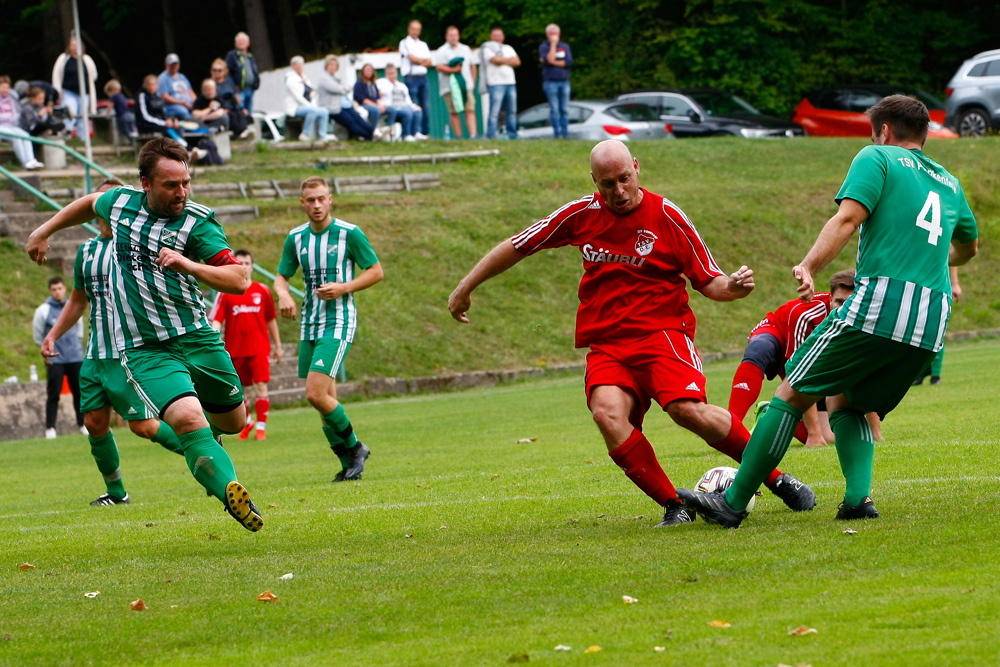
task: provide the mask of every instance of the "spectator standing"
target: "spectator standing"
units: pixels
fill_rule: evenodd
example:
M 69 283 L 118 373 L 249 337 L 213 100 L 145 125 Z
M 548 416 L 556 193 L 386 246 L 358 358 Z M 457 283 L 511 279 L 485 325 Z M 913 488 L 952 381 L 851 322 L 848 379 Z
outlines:
M 76 324 L 54 343 L 55 356 L 44 357 L 47 368 L 46 439 L 53 439 L 57 437 L 56 426 L 57 415 L 64 377 L 67 379 L 72 394 L 77 423 L 82 433 L 87 434 L 84 424 L 83 415 L 80 410 L 80 370 L 83 360 L 83 348 L 82 344 L 83 328 L 82 320 L 78 320 Z M 58 319 L 66 304 L 66 285 L 61 277 L 54 276 L 48 282 L 50 297 L 35 310 L 33 321 L 33 336 L 35 343 L 41 346 L 46 336 Z
M 403 83 L 398 80 L 398 71 L 395 65 L 390 63 L 385 66 L 385 78 L 378 79 L 377 84 L 381 102 L 384 107 L 387 118 L 387 125 L 391 130 L 398 119 L 401 126 L 400 136 L 392 135 L 393 141 L 401 139 L 410 142 L 428 138 L 424 134 L 418 133 L 422 120 L 423 110 L 412 102 L 408 89 Z
M 217 98 L 216 83 L 210 78 L 204 80 L 201 85 L 201 94 L 196 98 L 192 110 L 192 116 L 211 130 L 212 132 L 230 130 L 230 119 L 228 111 Z
M 304 73 L 304 59 L 300 56 L 294 56 L 290 62 L 291 68 L 285 75 L 286 100 L 285 107 L 286 115 L 304 118 L 303 132 L 298 136 L 299 141 L 311 141 L 314 130 L 319 141 L 330 141 L 333 136 L 328 136 L 329 114 L 329 109 L 319 106 L 316 102 L 318 96 L 316 88 Z
M 404 83 L 407 87 L 412 101 L 424 110 L 420 131 L 424 135 L 429 135 L 429 115 L 430 103 L 429 86 L 427 78 L 429 67 L 433 67 L 433 62 L 428 45 L 419 38 L 422 30 L 422 24 L 416 20 L 412 20 L 408 27 L 408 35 L 399 43 L 399 50 L 401 57 L 401 71 Z
M 339 59 L 333 55 L 329 55 L 324 58 L 325 70 L 318 82 L 318 103 L 330 111 L 330 119 L 344 126 L 353 135 L 365 140 L 370 141 L 381 137 L 381 130 L 372 128 L 367 122 L 354 108 L 352 99 L 347 89 L 339 77 Z
M 21 106 L 20 119 L 20 127 L 34 137 L 52 133 L 57 133 L 64 129 L 63 123 L 56 121 L 52 115 L 53 108 L 51 104 L 46 104 L 46 94 L 44 89 L 37 87 L 33 87 L 28 92 Z
M 488 139 L 496 139 L 500 112 L 504 110 L 506 117 L 506 135 L 508 139 L 517 139 L 517 92 L 514 68 L 521 66 L 521 61 L 515 50 L 504 42 L 505 36 L 501 28 L 496 27 L 491 30 L 491 39 L 480 47 L 480 53 L 483 65 L 483 81 L 489 96 L 489 115 L 486 134 Z
M 104 91 L 109 97 L 114 109 L 119 130 L 127 137 L 131 143 L 137 135 L 137 129 L 135 115 L 129 108 L 128 101 L 122 91 L 120 83 L 117 79 L 112 79 L 105 84 Z
M 235 48 L 226 55 L 225 62 L 229 71 L 229 77 L 235 86 L 240 102 L 240 106 L 245 109 L 248 115 L 252 114 L 254 93 L 260 84 L 259 70 L 256 60 L 249 50 L 250 44 L 250 37 L 244 32 L 240 32 L 235 37 Z
M 539 46 L 539 54 L 542 67 L 543 88 L 550 107 L 550 120 L 556 138 L 568 138 L 568 107 L 571 91 L 569 71 L 573 62 L 570 45 L 560 40 L 561 32 L 559 26 L 553 23 L 546 27 L 546 41 Z
M 189 120 L 193 117 L 191 113 L 195 100 L 195 95 L 192 85 L 186 76 L 180 72 L 180 59 L 176 53 L 170 53 L 165 60 L 165 70 L 158 76 L 158 87 L 157 91 L 166 104 L 165 113 L 169 116 L 173 116 L 181 120 Z
M 375 67 L 371 64 L 365 64 L 362 68 L 353 90 L 354 101 L 363 107 L 368 113 L 368 122 L 374 130 L 378 126 L 381 114 L 385 111 L 385 106 L 381 100 L 376 81 Z
M 25 130 L 20 127 L 21 113 L 21 107 L 10 91 L 10 78 L 5 75 L 0 75 L 0 128 L 6 135 L 0 135 L 0 140 L 12 143 L 16 157 L 25 169 L 31 170 L 43 168 L 44 164 L 35 159 L 31 142 L 25 139 L 18 139 L 7 135 L 15 135 L 26 137 L 30 136 Z
M 252 280 L 253 270 L 253 258 L 249 250 L 240 249 L 234 253 L 237 259 L 244 267 L 250 286 L 244 294 L 238 295 L 220 293 L 209 315 L 211 326 L 221 331 L 224 342 L 245 390 L 252 385 L 256 393 L 256 429 L 255 440 L 266 440 L 266 425 L 269 408 L 268 383 L 270 379 L 270 358 L 272 351 L 275 361 L 280 362 L 283 357 L 274 301 L 271 291 L 267 286 Z M 246 425 L 239 435 L 240 440 L 248 439 L 255 422 L 251 415 L 249 399 L 245 399 L 246 415 Z
M 240 138 L 245 138 L 253 132 L 249 127 L 250 116 L 248 111 L 241 105 L 240 96 L 229 74 L 228 64 L 222 59 L 216 58 L 211 65 L 211 79 L 215 82 L 216 90 L 216 97 L 227 111 L 229 116 L 231 130 Z
M 164 134 L 174 139 L 186 147 L 188 143 L 180 136 L 177 118 L 167 116 L 165 103 L 158 93 L 158 80 L 156 75 L 150 74 L 144 78 L 142 89 L 137 97 L 137 107 L 139 112 L 136 118 L 138 131 L 145 133 Z
M 57 58 L 52 71 L 52 86 L 60 91 L 62 103 L 71 115 L 66 121 L 66 130 L 73 130 L 75 121 L 77 138 L 83 139 L 86 130 L 83 125 L 81 106 L 81 100 L 88 105 L 90 115 L 96 115 L 96 90 L 97 68 L 92 58 L 88 54 L 83 55 L 85 92 L 79 89 L 79 61 L 78 44 L 75 36 L 71 36 L 68 42 L 66 51 Z
M 440 93 L 448 110 L 453 135 L 457 138 L 463 137 L 461 115 L 464 111 L 470 140 L 477 137 L 475 93 L 477 66 L 473 63 L 471 49 L 466 45 L 459 42 L 460 34 L 457 27 L 449 26 L 446 30 L 446 42 L 436 52 L 434 62 L 438 75 Z

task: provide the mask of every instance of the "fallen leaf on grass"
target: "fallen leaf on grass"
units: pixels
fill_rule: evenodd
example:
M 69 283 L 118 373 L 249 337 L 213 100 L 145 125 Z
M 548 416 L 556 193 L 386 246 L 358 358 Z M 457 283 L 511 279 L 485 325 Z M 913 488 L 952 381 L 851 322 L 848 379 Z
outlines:
M 153 522 L 148 522 L 144 525 L 147 527 L 154 527 L 156 524 Z
M 560 645 L 555 646 L 553 650 L 558 651 L 571 651 L 572 647 L 565 645 L 560 644 Z
M 812 667 L 812 665 L 810 664 L 801 663 L 797 663 L 794 667 Z M 792 667 L 792 666 L 784 664 L 785 663 L 778 663 L 777 667 Z
M 639 514 L 641 515 L 634 516 L 633 519 L 634 520 L 640 520 L 645 518 L 645 515 Z
M 184 511 L 183 509 L 178 512 L 178 515 L 184 516 L 188 514 L 187 513 L 185 509 Z
M 268 506 L 272 509 L 277 509 L 279 506 L 276 504 L 271 504 Z
M 207 539 L 210 540 L 220 540 L 220 536 L 215 534 L 207 534 Z
M 409 539 L 414 537 L 414 534 L 406 534 L 405 537 Z
M 294 577 L 293 573 L 286 573 L 278 578 L 279 580 L 284 581 L 290 580 Z
M 256 597 L 257 601 L 273 602 L 277 600 L 279 597 L 272 593 L 268 589 Z
M 598 515 L 597 519 L 605 518 L 606 516 L 606 515 L 602 513 L 603 514 Z
M 666 648 L 662 646 L 654 646 L 653 648 L 654 652 L 656 652 L 661 653 L 666 651 Z
M 142 598 L 130 602 L 130 606 L 133 611 L 145 611 L 149 609 L 146 604 Z
M 593 645 L 584 650 L 584 654 L 588 654 L 600 652 L 603 649 L 599 646 L 597 645 Z
M 508 657 L 507 662 L 510 663 L 525 663 L 530 662 L 530 658 L 528 654 L 524 653 L 522 654 L 512 654 Z
M 976 590 L 975 588 L 971 588 L 963 591 L 964 594 L 970 594 L 976 592 Z M 22 569 L 24 569 L 23 566 Z
M 809 628 L 803 625 L 799 627 L 788 632 L 788 636 L 803 636 L 809 634 L 818 634 L 818 631 L 814 628 Z
M 640 601 L 636 598 L 627 595 L 623 595 L 622 598 L 624 603 L 628 604 L 632 604 L 637 602 Z
M 714 620 L 708 623 L 709 626 L 715 628 L 730 628 L 731 624 L 727 622 L 719 620 Z
M 444 530 L 448 529 L 448 526 L 443 524 L 439 527 L 439 530 Z
M 537 437 L 529 437 L 525 438 L 519 438 L 517 441 L 518 444 L 525 444 L 532 443 L 537 441 Z
M 854 529 L 847 529 L 843 531 L 845 535 L 851 535 L 858 534 L 858 531 Z
M 88 592 L 84 593 L 84 596 L 91 599 L 96 598 L 99 594 L 100 596 L 100 591 L 91 591 L 93 592 Z
M 0 635 L 0 640 L 5 641 L 11 641 L 12 637 L 12 635 L 8 633 L 4 633 L 3 635 Z
M 492 474 L 491 477 L 491 479 L 498 479 L 500 476 L 500 474 Z
M 35 565 L 28 563 L 23 563 L 23 564 L 19 566 L 19 569 L 23 571 L 31 570 L 35 570 L 37 569 Z

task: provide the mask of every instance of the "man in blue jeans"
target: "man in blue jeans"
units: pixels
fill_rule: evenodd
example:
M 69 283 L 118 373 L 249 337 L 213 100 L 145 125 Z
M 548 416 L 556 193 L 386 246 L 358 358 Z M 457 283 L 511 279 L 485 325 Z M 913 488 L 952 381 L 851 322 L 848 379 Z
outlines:
M 413 19 L 408 26 L 408 36 L 400 42 L 399 49 L 401 60 L 400 73 L 403 77 L 403 82 L 407 86 L 412 102 L 421 107 L 424 111 L 419 132 L 424 135 L 429 135 L 430 98 L 429 100 L 428 68 L 433 66 L 430 49 L 426 42 L 419 39 L 423 25 L 418 21 Z
M 542 67 L 543 89 L 550 105 L 550 116 L 555 138 L 568 138 L 568 108 L 570 93 L 569 71 L 572 65 L 572 56 L 570 47 L 567 43 L 560 41 L 561 31 L 558 25 L 553 23 L 546 27 L 547 41 L 540 45 L 539 54 Z
M 491 40 L 483 44 L 480 49 L 483 77 L 489 96 L 489 116 L 487 126 L 487 138 L 496 139 L 500 110 L 506 110 L 506 139 L 517 139 L 517 92 L 514 68 L 521 66 L 520 58 L 512 47 L 504 43 L 505 35 L 498 26 L 491 30 Z

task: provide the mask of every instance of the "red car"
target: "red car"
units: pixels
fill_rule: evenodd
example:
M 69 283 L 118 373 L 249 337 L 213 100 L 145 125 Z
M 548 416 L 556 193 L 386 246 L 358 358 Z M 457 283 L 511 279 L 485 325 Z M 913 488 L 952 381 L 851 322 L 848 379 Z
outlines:
M 931 120 L 928 138 L 957 138 L 957 134 L 943 126 L 945 111 L 943 102 L 920 90 L 901 86 L 867 85 L 852 85 L 843 87 L 824 89 L 807 94 L 794 111 L 792 120 L 802 125 L 810 136 L 871 137 L 871 126 L 865 111 L 887 95 L 900 94 L 916 97 L 927 106 Z

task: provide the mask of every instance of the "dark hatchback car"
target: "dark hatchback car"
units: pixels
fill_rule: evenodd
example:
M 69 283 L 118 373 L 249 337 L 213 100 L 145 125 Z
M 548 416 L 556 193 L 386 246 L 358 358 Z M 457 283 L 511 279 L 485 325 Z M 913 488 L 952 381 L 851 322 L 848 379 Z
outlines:
M 662 120 L 670 124 L 676 137 L 694 137 L 732 135 L 750 138 L 791 137 L 804 136 L 805 132 L 801 126 L 789 120 L 765 115 L 748 103 L 737 96 L 717 89 L 702 88 L 698 89 L 663 89 L 638 91 L 619 95 L 616 99 L 642 103 L 654 108 Z

